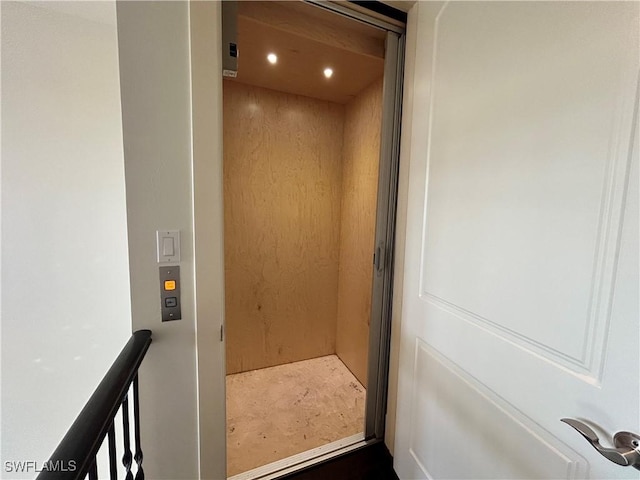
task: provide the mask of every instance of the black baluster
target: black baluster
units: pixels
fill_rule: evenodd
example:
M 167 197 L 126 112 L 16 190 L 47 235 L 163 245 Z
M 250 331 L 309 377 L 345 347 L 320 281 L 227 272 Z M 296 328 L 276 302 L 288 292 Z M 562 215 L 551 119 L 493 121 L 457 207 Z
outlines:
M 88 473 L 89 480 L 98 480 L 98 476 L 97 467 L 96 457 L 94 455 L 94 458 Z
M 114 422 L 112 422 L 111 426 L 108 432 L 108 446 L 109 456 L 110 476 L 110 480 L 117 480 L 117 470 L 116 451 L 116 447 Z
M 130 447 L 130 436 L 129 421 L 128 398 L 128 394 L 124 398 L 122 405 L 123 426 L 124 444 L 124 454 L 122 460 L 122 462 L 126 470 L 125 480 L 134 480 L 133 473 L 132 475 L 131 469 L 133 457 Z
M 136 447 L 134 458 L 137 464 L 137 471 L 135 476 L 135 480 L 145 480 L 144 472 L 142 467 L 143 455 L 140 443 L 140 426 L 139 403 L 138 374 L 134 377 L 133 386 L 134 426 L 135 446 Z

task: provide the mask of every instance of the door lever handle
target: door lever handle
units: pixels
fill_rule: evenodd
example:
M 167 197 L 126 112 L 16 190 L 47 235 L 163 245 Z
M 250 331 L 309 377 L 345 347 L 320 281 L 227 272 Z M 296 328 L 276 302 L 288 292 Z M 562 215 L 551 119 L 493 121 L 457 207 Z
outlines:
M 562 418 L 561 421 L 572 427 L 577 431 L 602 455 L 606 458 L 615 463 L 622 466 L 632 466 L 640 471 L 640 436 L 633 433 L 624 431 L 614 434 L 614 448 L 603 447 L 597 435 L 589 426 L 582 422 L 575 419 L 567 418 Z

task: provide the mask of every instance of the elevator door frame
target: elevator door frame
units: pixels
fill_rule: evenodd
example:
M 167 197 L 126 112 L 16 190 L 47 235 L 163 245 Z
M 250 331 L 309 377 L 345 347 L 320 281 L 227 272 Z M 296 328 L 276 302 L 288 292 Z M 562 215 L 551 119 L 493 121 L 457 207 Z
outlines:
M 369 340 L 368 367 L 368 382 L 365 417 L 365 438 L 383 439 L 385 431 L 386 407 L 387 400 L 393 287 L 395 233 L 400 145 L 400 123 L 405 39 L 403 34 L 387 32 L 383 88 L 383 98 L 379 174 L 373 268 L 373 278 Z
M 384 441 L 388 385 L 393 287 L 396 214 L 400 149 L 400 137 L 402 101 L 402 89 L 405 53 L 405 27 L 339 4 L 316 0 L 302 0 L 312 5 L 369 25 L 382 29 L 387 31 L 384 63 L 379 164 L 374 250 L 372 254 L 372 287 L 368 358 L 368 364 L 364 435 L 359 434 L 279 461 L 230 478 L 239 480 L 276 478 L 294 472 L 372 443 Z

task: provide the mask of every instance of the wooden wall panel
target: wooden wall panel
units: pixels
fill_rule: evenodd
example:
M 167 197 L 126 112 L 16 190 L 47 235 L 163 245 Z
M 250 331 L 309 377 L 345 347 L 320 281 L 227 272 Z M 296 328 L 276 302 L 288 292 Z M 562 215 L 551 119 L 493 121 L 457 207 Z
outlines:
M 374 244 L 378 180 L 382 99 L 382 79 L 379 79 L 360 93 L 356 98 L 346 105 L 343 154 L 340 254 L 337 329 L 336 336 L 336 351 L 339 357 L 366 388 L 367 382 L 367 370 L 372 278 L 372 259 Z
M 235 373 L 335 353 L 341 190 L 341 159 L 344 115 L 344 106 L 332 103 L 246 85 L 225 80 L 223 117 L 224 135 L 225 288 L 227 360 L 227 373 Z

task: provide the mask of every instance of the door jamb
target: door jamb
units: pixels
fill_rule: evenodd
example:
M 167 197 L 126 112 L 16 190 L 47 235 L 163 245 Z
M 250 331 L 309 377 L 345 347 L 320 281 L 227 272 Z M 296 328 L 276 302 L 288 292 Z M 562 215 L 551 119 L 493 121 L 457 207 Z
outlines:
M 388 389 L 392 306 L 393 294 L 394 246 L 400 149 L 400 135 L 402 104 L 402 93 L 405 51 L 405 28 L 338 4 L 314 0 L 303 0 L 307 2 L 361 22 L 387 30 L 382 99 L 382 121 L 380 137 L 380 153 L 375 238 L 374 249 L 380 252 L 374 256 L 372 298 L 368 362 L 368 391 L 366 404 L 364 440 L 342 448 L 325 456 L 322 461 L 343 454 L 347 451 L 384 440 Z M 200 472 L 204 479 L 215 468 L 211 465 L 203 465 L 204 443 L 200 437 Z M 306 465 L 314 464 L 318 459 L 310 459 Z M 221 313 L 224 307 L 220 304 L 216 310 Z M 216 54 L 216 61 L 221 63 L 221 59 Z M 214 15 L 220 18 L 220 10 Z M 221 111 L 216 115 L 220 121 Z M 224 369 L 224 358 L 221 363 Z
M 368 365 L 368 380 L 365 419 L 365 438 L 384 438 L 387 401 L 393 290 L 393 280 L 395 245 L 394 245 L 398 188 L 402 95 L 405 41 L 405 35 L 389 31 L 387 35 L 383 87 L 383 98 L 379 171 L 378 199 L 376 223 L 375 243 Z

